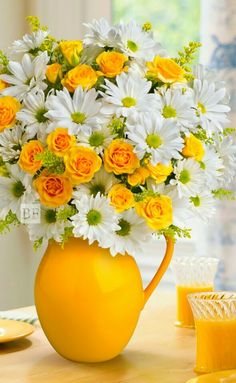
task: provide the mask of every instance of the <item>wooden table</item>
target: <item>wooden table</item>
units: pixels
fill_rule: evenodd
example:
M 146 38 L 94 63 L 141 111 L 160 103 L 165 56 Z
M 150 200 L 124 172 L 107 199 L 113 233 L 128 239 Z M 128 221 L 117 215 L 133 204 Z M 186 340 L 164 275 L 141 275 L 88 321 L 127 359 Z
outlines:
M 184 383 L 194 375 L 193 370 L 195 355 L 195 339 L 194 330 L 176 328 L 173 324 L 175 317 L 175 298 L 173 293 L 164 292 L 159 290 L 153 295 L 143 311 L 135 333 L 128 346 L 122 354 L 109 362 L 94 364 L 81 364 L 65 360 L 55 352 L 48 342 L 39 325 L 36 323 L 36 330 L 29 338 L 19 341 L 0 345 L 0 383 L 7 383 L 114 383 Z M 24 310 L 32 310 L 32 308 L 25 308 Z

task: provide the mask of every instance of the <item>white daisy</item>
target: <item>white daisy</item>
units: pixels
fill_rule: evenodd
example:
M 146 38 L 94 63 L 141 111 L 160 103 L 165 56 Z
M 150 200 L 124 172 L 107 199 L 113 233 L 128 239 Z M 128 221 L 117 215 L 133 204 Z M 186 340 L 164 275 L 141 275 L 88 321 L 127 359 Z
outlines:
M 62 221 L 57 221 L 56 212 L 58 211 L 55 209 L 49 209 L 45 207 L 41 207 L 40 218 L 40 224 L 31 224 L 27 225 L 27 229 L 29 234 L 30 241 L 35 241 L 43 239 L 43 243 L 48 242 L 48 240 L 53 239 L 58 242 L 62 242 L 62 238 L 60 237 L 64 234 L 65 228 L 70 226 L 69 220 L 68 222 Z
M 40 90 L 37 92 L 31 92 L 24 98 L 24 102 L 23 107 L 17 114 L 17 119 L 25 124 L 26 132 L 33 136 L 37 135 L 37 138 L 43 141 L 45 140 L 46 132 L 48 125 L 48 118 L 44 116 L 47 111 L 45 104 L 45 96 L 44 91 Z
M 147 61 L 151 61 L 157 54 L 162 56 L 164 53 L 162 46 L 154 40 L 152 34 L 143 30 L 141 25 L 137 24 L 135 21 L 131 21 L 131 22 L 127 24 L 121 23 L 116 26 L 116 30 L 118 34 L 119 38 L 117 45 L 117 47 L 129 57 L 133 57 L 137 59 L 144 59 Z
M 13 161 L 17 161 L 19 157 L 21 151 L 21 147 L 27 142 L 29 138 L 32 138 L 32 136 L 28 135 L 25 131 L 23 127 L 20 125 L 16 125 L 15 127 L 10 129 L 6 129 L 1 133 L 0 134 L 0 155 L 5 162 Z
M 232 138 L 231 137 L 227 137 L 223 139 L 223 140 L 218 146 L 217 151 L 219 155 L 223 162 L 223 167 L 224 167 L 222 175 L 220 179 L 220 184 L 222 188 L 226 185 L 224 184 L 229 184 L 234 179 L 236 172 L 236 145 Z
M 77 135 L 81 130 L 86 130 L 92 129 L 97 126 L 102 122 L 101 117 L 99 113 L 101 106 L 101 102 L 97 100 L 97 93 L 95 89 L 84 91 L 81 87 L 77 87 L 72 97 L 67 89 L 65 88 L 61 91 L 57 91 L 56 95 L 50 95 L 47 100 L 46 105 L 48 111 L 45 115 L 45 117 L 49 118 L 54 124 L 51 125 L 48 130 L 53 130 L 53 125 L 62 126 L 68 128 L 69 134 L 73 134 Z
M 18 165 L 6 165 L 10 177 L 0 177 L 0 219 L 4 219 L 10 210 L 15 214 L 20 221 L 21 214 L 21 203 L 34 203 L 37 199 L 37 195 L 34 191 L 32 187 L 32 177 L 25 173 L 21 171 Z
M 144 79 L 139 77 L 139 75 L 123 73 L 116 77 L 117 86 L 109 80 L 105 80 L 105 86 L 104 84 L 105 93 L 102 93 L 105 102 L 102 107 L 102 112 L 111 115 L 116 114 L 117 117 L 123 116 L 124 117 L 132 117 L 134 120 L 137 116 L 137 115 L 143 112 L 151 112 L 157 108 L 160 101 L 158 96 L 154 94 L 149 94 L 152 84 L 151 82 Z
M 89 31 L 85 35 L 83 41 L 85 45 L 96 45 L 100 47 L 112 47 L 116 46 L 117 32 L 114 27 L 111 26 L 106 19 L 102 18 L 99 20 L 94 19 L 91 23 L 84 23 L 85 27 L 87 27 Z
M 8 69 L 11 74 L 4 74 L 0 75 L 0 79 L 12 85 L 2 90 L 0 93 L 4 95 L 8 95 L 16 97 L 21 101 L 26 95 L 30 91 L 36 91 L 40 89 L 44 90 L 48 87 L 44 81 L 46 77 L 45 74 L 47 65 L 49 58 L 47 52 L 43 52 L 34 59 L 32 59 L 28 53 L 24 55 L 21 63 L 14 61 L 10 61 L 8 65 Z
M 208 222 L 210 218 L 214 215 L 216 210 L 215 207 L 215 200 L 211 192 L 205 191 L 203 192 L 190 197 L 190 202 L 191 210 L 193 211 L 194 215 L 198 216 L 202 221 Z
M 96 152 L 97 154 L 101 154 L 106 147 L 110 144 L 115 137 L 115 135 L 112 135 L 110 129 L 105 125 L 101 126 L 103 127 L 96 127 L 92 130 L 91 128 L 86 131 L 81 131 L 77 136 L 79 143 L 83 144 L 83 146 L 87 146 L 93 148 Z
M 181 156 L 179 152 L 183 147 L 184 143 L 179 133 L 178 129 L 176 129 L 176 123 L 170 119 L 164 119 L 161 115 L 154 113 L 141 115 L 135 124 L 127 124 L 127 134 L 129 138 L 135 146 L 135 151 L 141 160 L 145 154 L 150 154 L 150 160 L 153 165 L 155 165 L 160 162 L 163 163 L 169 163 L 171 158 L 179 159 Z
M 89 244 L 91 244 L 95 241 L 97 241 L 101 247 L 110 247 L 110 239 L 113 232 L 120 229 L 118 225 L 118 216 L 113 208 L 109 203 L 109 200 L 105 196 L 101 196 L 99 192 L 95 197 L 91 196 L 84 195 L 78 199 L 74 199 L 73 202 L 78 210 L 77 214 L 71 217 L 73 227 L 74 225 L 73 233 L 75 237 L 83 237 L 83 239 L 88 239 Z
M 134 209 L 130 209 L 120 214 L 118 223 L 120 227 L 112 236 L 112 243 L 110 247 L 110 251 L 112 255 L 121 254 L 128 254 L 134 256 L 143 249 L 144 243 L 147 244 L 152 238 L 152 234 L 145 221 L 140 217 L 136 213 Z
M 161 88 L 158 93 L 161 97 L 161 113 L 165 119 L 171 118 L 176 122 L 178 127 L 183 131 L 187 129 L 192 129 L 196 125 L 197 121 L 196 112 L 195 114 L 194 105 L 193 94 L 188 90 L 184 91 L 180 88 L 170 88 L 166 90 L 165 88 Z
M 102 195 L 107 195 L 114 184 L 119 183 L 119 180 L 112 174 L 114 173 L 107 173 L 104 168 L 105 167 L 101 167 L 99 171 L 95 173 L 95 174 L 92 180 L 88 183 L 82 184 L 78 186 L 77 185 L 77 189 L 73 194 L 74 199 L 79 199 L 82 195 L 86 194 L 87 195 L 91 195 L 96 196 L 98 192 Z
M 210 137 L 213 133 L 222 132 L 224 125 L 229 121 L 226 114 L 230 111 L 230 107 L 224 104 L 224 100 L 226 93 L 226 89 L 224 88 L 216 89 L 216 85 L 214 83 L 210 83 L 206 80 L 201 81 L 195 78 L 193 86 L 194 94 L 194 98 L 197 116 L 199 117 L 199 123 L 206 132 Z
M 209 189 L 213 190 L 217 188 L 218 187 L 222 177 L 224 165 L 223 166 L 223 161 L 216 152 L 214 148 L 213 148 L 206 146 L 204 149 L 205 153 L 202 162 L 204 168 L 204 172 L 206 176 L 206 185 L 207 185 Z
M 37 52 L 40 47 L 49 33 L 49 31 L 37 30 L 39 31 L 32 32 L 32 34 L 25 34 L 22 39 L 23 40 L 15 40 L 9 49 L 11 57 L 12 56 L 18 56 L 27 53 L 33 54 Z
M 190 158 L 191 159 L 185 159 L 177 162 L 177 164 L 174 168 L 175 179 L 172 179 L 170 182 L 171 185 L 176 185 L 180 198 L 185 197 L 189 197 L 198 193 L 202 192 L 205 182 L 205 175 L 198 162 Z

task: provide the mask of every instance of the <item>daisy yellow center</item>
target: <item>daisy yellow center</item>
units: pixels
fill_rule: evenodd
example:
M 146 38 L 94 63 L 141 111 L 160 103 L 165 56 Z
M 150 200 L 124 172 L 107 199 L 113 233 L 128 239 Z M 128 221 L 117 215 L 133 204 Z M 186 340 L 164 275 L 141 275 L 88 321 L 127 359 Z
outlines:
M 99 132 L 93 132 L 89 138 L 89 144 L 94 147 L 98 147 L 102 145 L 104 143 L 105 137 L 103 133 Z
M 163 113 L 164 118 L 173 118 L 177 116 L 176 108 L 175 110 L 172 106 L 168 105 L 165 105 L 163 109 L 162 115 Z
M 21 181 L 16 181 L 18 182 L 15 182 L 12 189 L 12 194 L 13 192 L 14 197 L 19 198 L 23 195 L 26 189 L 25 188 Z
M 206 108 L 202 103 L 198 102 L 198 107 L 202 114 L 205 114 L 206 112 Z
M 102 219 L 102 216 L 100 212 L 94 209 L 90 210 L 87 214 L 87 221 L 90 226 L 95 226 L 101 223 Z
M 132 52 L 136 52 L 138 50 L 138 46 L 134 41 L 130 40 L 128 40 L 127 43 L 128 50 L 129 48 Z
M 120 230 L 116 231 L 116 234 L 121 236 L 125 236 L 129 235 L 131 227 L 130 223 L 124 219 L 120 219 L 119 222 Z
M 194 205 L 195 207 L 199 207 L 201 203 L 199 196 L 195 196 L 197 197 L 191 197 L 190 199 Z
M 50 223 L 55 223 L 56 221 L 56 211 L 52 210 L 47 210 L 45 213 L 45 219 L 47 223 L 52 224 Z
M 187 184 L 190 180 L 191 179 L 189 171 L 187 169 L 183 169 L 180 174 L 180 175 L 179 179 L 181 183 L 186 184 Z
M 146 144 L 147 142 L 148 146 L 155 149 L 159 147 L 162 143 L 162 141 L 159 135 L 155 134 L 149 134 L 146 139 Z
M 42 108 L 40 109 L 36 112 L 36 113 L 35 117 L 38 123 L 43 123 L 47 121 L 49 119 L 43 115 L 47 112 L 47 109 L 43 108 Z
M 91 195 L 95 196 L 100 192 L 101 195 L 105 195 L 105 189 L 104 185 L 100 184 L 94 184 L 96 185 L 92 185 L 90 189 L 90 191 Z
M 122 102 L 123 106 L 129 108 L 136 105 L 136 100 L 134 98 L 130 97 L 126 97 L 122 99 Z
M 76 112 L 71 115 L 72 121 L 78 124 L 82 124 L 84 123 L 86 119 L 86 115 L 84 113 L 78 112 Z

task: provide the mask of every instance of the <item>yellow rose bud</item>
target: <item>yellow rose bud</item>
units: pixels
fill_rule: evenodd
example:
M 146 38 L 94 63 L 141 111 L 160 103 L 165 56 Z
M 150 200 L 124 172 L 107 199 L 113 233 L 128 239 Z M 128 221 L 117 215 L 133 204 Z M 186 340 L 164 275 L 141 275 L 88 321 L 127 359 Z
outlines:
M 2 90 L 10 86 L 9 85 L 9 84 L 4 81 L 0 79 L 0 90 Z
M 113 51 L 109 51 L 111 52 L 103 52 L 96 58 L 96 62 L 99 66 L 101 71 L 101 75 L 112 78 L 118 75 L 124 71 L 128 71 L 128 67 L 123 65 L 128 61 L 128 57 L 121 53 Z
M 152 79 L 155 80 L 159 80 L 165 83 L 167 83 L 184 82 L 185 80 L 184 76 L 185 72 L 182 67 L 178 65 L 175 61 L 169 58 L 159 57 L 161 56 L 156 56 L 152 62 L 147 62 L 147 65 L 146 63 L 148 69 L 147 73 L 147 77 Z
M 57 155 L 62 157 L 75 145 L 76 141 L 76 140 L 75 136 L 71 135 L 68 134 L 68 129 L 66 128 L 57 128 L 49 134 L 47 138 L 47 141 L 48 149 Z
M 185 140 L 185 145 L 182 151 L 182 154 L 186 157 L 191 157 L 195 159 L 197 161 L 202 161 L 203 158 L 205 153 L 203 145 L 201 141 L 192 134 L 191 134 L 187 137 L 186 135 Z
M 42 160 L 37 159 L 36 156 L 44 151 L 44 149 L 40 141 L 36 140 L 31 140 L 23 146 L 22 151 L 21 151 L 18 163 L 22 170 L 28 173 L 33 174 L 34 174 L 41 168 L 42 164 Z
M 110 203 L 116 210 L 116 211 L 120 213 L 134 206 L 135 202 L 134 197 L 132 192 L 122 184 L 117 184 L 113 186 L 108 194 L 108 196 L 110 199 Z
M 62 69 L 62 65 L 58 63 L 55 63 L 47 66 L 46 75 L 47 80 L 52 84 L 54 84 L 59 80 L 61 80 L 63 76 Z
M 62 81 L 61 80 L 62 85 L 66 87 L 69 91 L 70 92 L 74 92 L 74 91 L 78 86 L 82 86 L 84 90 L 85 89 L 89 89 L 95 85 L 97 81 L 98 77 L 98 75 L 94 69 L 91 66 L 84 64 L 77 66 L 68 72 Z
M 141 165 L 137 156 L 134 152 L 134 147 L 123 139 L 114 139 L 110 144 L 105 150 L 104 155 L 104 164 L 105 170 L 109 173 L 114 172 L 116 175 L 126 173 L 131 174 Z
M 66 168 L 66 172 L 71 179 L 73 184 L 77 185 L 83 183 L 89 182 L 93 177 L 96 172 L 100 169 L 102 162 L 101 158 L 96 154 L 96 152 L 89 148 L 81 146 L 77 146 L 70 149 L 64 158 Z
M 173 216 L 172 201 L 170 197 L 163 195 L 157 196 L 151 196 L 144 199 L 143 201 L 137 202 L 135 206 L 137 214 L 142 217 L 146 220 L 147 224 L 151 229 L 158 230 L 164 229 L 171 225 L 173 220 Z
M 167 177 L 172 173 L 173 169 L 173 168 L 171 164 L 165 165 L 161 163 L 159 163 L 156 165 L 155 166 L 148 162 L 147 165 L 148 170 L 150 171 L 150 175 L 158 184 L 166 181 Z
M 6 128 L 10 128 L 15 124 L 16 118 L 16 114 L 20 109 L 20 105 L 19 101 L 15 98 L 10 96 L 2 96 L 4 97 L 0 97 L 0 132 L 1 132 Z
M 134 173 L 128 175 L 128 183 L 132 186 L 143 185 L 148 177 L 150 176 L 150 171 L 145 167 L 138 167 L 134 172 Z
M 78 65 L 78 64 L 80 60 L 80 54 L 83 48 L 83 44 L 82 41 L 78 40 L 70 41 L 61 41 L 59 45 L 62 53 L 64 57 L 65 57 L 69 64 L 73 66 Z
M 72 196 L 73 187 L 69 178 L 65 174 L 60 175 L 56 174 L 48 174 L 44 171 L 40 176 L 36 178 L 34 182 L 34 186 L 38 193 L 40 197 L 40 201 L 43 205 L 54 208 L 58 207 L 65 204 L 69 202 Z

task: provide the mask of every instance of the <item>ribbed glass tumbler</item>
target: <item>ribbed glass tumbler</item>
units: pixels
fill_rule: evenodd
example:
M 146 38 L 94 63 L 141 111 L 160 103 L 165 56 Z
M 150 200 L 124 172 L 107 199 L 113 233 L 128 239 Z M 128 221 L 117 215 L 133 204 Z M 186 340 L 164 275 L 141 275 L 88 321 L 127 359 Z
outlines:
M 196 366 L 195 371 L 199 373 L 207 373 L 221 370 L 236 369 L 236 292 L 210 292 L 208 293 L 202 293 L 190 294 L 188 298 L 192 308 L 194 316 L 196 328 L 197 346 Z
M 219 261 L 217 258 L 188 256 L 174 258 L 171 265 L 175 277 L 176 283 L 177 307 L 177 320 L 174 325 L 181 327 L 194 328 L 195 326 L 192 311 L 187 298 L 188 294 L 197 292 L 214 291 L 214 281 Z

